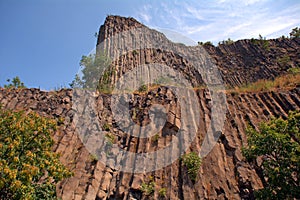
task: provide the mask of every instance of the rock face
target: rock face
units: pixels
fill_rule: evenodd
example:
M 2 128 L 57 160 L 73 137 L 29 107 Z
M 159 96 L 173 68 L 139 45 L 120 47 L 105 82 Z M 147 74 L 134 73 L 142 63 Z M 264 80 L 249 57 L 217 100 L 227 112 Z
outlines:
M 300 52 L 299 47 L 300 43 L 300 39 L 288 39 L 278 38 L 280 39 L 264 40 L 257 40 L 253 39 L 241 40 L 228 45 L 222 44 L 216 47 L 209 45 L 204 46 L 207 51 L 214 59 L 221 72 L 223 77 L 228 85 L 233 87 L 256 81 L 260 79 L 272 79 L 279 75 L 283 74 L 291 67 L 299 66 L 300 62 Z
M 166 187 L 166 199 L 253 199 L 253 190 L 263 187 L 261 180 L 253 168 L 246 163 L 241 154 L 241 147 L 247 143 L 245 128 L 249 123 L 256 128 L 260 121 L 268 119 L 272 116 L 281 116 L 285 118 L 290 110 L 300 110 L 300 87 L 285 91 L 253 93 L 239 95 L 235 94 L 227 94 L 228 111 L 222 135 L 209 155 L 204 158 L 195 184 L 187 177 L 187 170 L 179 160 L 164 168 L 150 173 L 136 174 L 120 172 L 105 166 L 88 152 L 75 132 L 73 123 L 72 98 L 72 90 L 63 90 L 56 92 L 44 92 L 37 89 L 9 90 L 0 90 L 0 102 L 4 108 L 16 110 L 22 109 L 35 111 L 44 116 L 62 117 L 66 120 L 54 136 L 56 144 L 53 150 L 60 153 L 62 162 L 74 172 L 74 176 L 61 182 L 57 187 L 58 195 L 64 199 L 160 199 L 159 190 Z M 110 115 L 111 111 L 105 106 L 110 96 L 105 95 L 96 98 L 101 124 L 110 124 L 108 131 L 116 135 L 115 142 L 127 150 L 135 152 L 142 151 L 154 151 L 171 141 L 175 135 L 166 133 L 175 132 L 181 125 L 176 123 L 176 114 L 173 120 L 168 120 L 167 125 L 161 132 L 157 140 L 153 138 L 147 140 L 130 137 L 113 127 L 115 123 Z M 155 99 L 163 104 L 167 104 L 171 100 L 166 97 L 168 91 L 165 87 L 144 95 L 135 95 L 132 107 L 140 110 L 137 115 L 139 119 L 147 108 L 146 100 Z M 198 94 L 201 106 L 201 123 L 204 127 L 209 118 L 209 109 L 207 91 L 199 89 Z M 155 192 L 149 196 L 143 195 L 140 189 L 141 183 L 155 182 Z M 199 130 L 190 150 L 199 151 L 205 130 Z M 169 110 L 176 110 L 176 101 Z
M 210 153 L 204 157 L 195 182 L 189 178 L 186 168 L 180 159 L 161 169 L 145 173 L 134 173 L 118 171 L 91 155 L 76 133 L 75 118 L 73 103 L 76 94 L 71 90 L 62 90 L 54 92 L 44 92 L 37 89 L 30 89 L 10 90 L 0 89 L 0 103 L 4 109 L 21 110 L 32 110 L 44 116 L 64 118 L 64 122 L 53 137 L 56 143 L 53 150 L 61 154 L 61 161 L 74 172 L 74 176 L 63 181 L 57 185 L 57 195 L 63 199 L 86 199 L 91 200 L 98 199 L 253 199 L 253 190 L 263 188 L 262 177 L 244 159 L 241 153 L 242 146 L 247 144 L 245 129 L 249 124 L 257 129 L 259 122 L 270 119 L 272 116 L 285 118 L 290 110 L 300 110 L 300 86 L 292 89 L 266 92 L 238 94 L 234 93 L 226 94 L 226 101 L 227 109 L 225 123 L 220 137 Z M 150 121 L 151 105 L 160 104 L 165 108 L 167 117 L 165 127 L 150 138 L 141 138 L 130 135 L 120 129 L 118 123 L 114 118 L 111 105 L 114 95 L 101 94 L 94 97 L 95 106 L 97 111 L 95 115 L 105 133 L 110 135 L 111 144 L 118 146 L 126 151 L 135 152 L 154 152 L 166 146 L 178 138 L 178 131 L 182 125 L 180 108 L 183 106 L 169 88 L 161 86 L 151 88 L 145 92 L 137 92 L 130 95 L 129 112 L 132 120 L 138 125 L 147 125 Z M 272 78 L 287 71 L 285 69 L 299 64 L 299 40 L 279 39 L 269 41 L 271 49 L 267 52 L 261 44 L 254 44 L 249 40 L 244 40 L 228 45 L 222 45 L 218 47 L 208 46 L 204 47 L 218 67 L 226 84 L 235 86 L 263 78 Z M 112 62 L 116 69 L 116 74 L 110 78 L 113 83 L 120 79 L 131 69 L 140 64 L 161 63 L 171 66 L 182 74 L 195 86 L 203 83 L 203 77 L 191 69 L 189 62 L 172 53 L 158 49 L 141 49 L 137 54 L 132 51 L 120 57 L 118 61 Z M 210 90 L 198 88 L 195 91 L 199 105 L 199 128 L 193 141 L 187 151 L 200 152 L 202 143 L 211 120 L 212 99 Z M 98 44 L 121 31 L 146 27 L 132 18 L 124 18 L 116 16 L 109 16 L 100 30 Z M 154 183 L 153 189 L 148 195 L 140 189 L 142 185 L 150 186 Z M 276 57 L 282 57 L 287 54 L 290 60 L 284 63 L 278 61 Z M 152 163 L 157 163 L 161 157 L 157 156 Z M 111 49 L 107 42 L 105 46 L 107 50 Z M 187 140 L 189 136 L 184 134 L 183 140 Z M 166 159 L 170 155 L 166 154 L 161 156 Z
M 218 46 L 208 45 L 203 45 L 213 63 L 217 66 L 226 85 L 230 87 L 240 86 L 249 83 L 262 79 L 272 79 L 279 75 L 285 74 L 289 68 L 299 66 L 300 64 L 300 38 L 291 39 L 287 38 L 280 38 L 278 39 L 265 40 L 263 39 L 251 39 L 239 40 L 230 44 L 219 44 Z M 200 79 L 197 74 L 193 74 L 189 65 L 189 61 L 185 60 L 177 54 L 173 52 L 168 52 L 161 49 L 141 49 L 134 53 L 129 52 L 114 64 L 123 66 L 120 71 L 126 71 L 138 65 L 152 63 L 164 63 L 171 67 L 175 65 L 180 65 L 185 69 L 189 69 L 185 73 L 194 78 Z M 105 21 L 105 24 L 100 27 L 97 45 L 104 43 L 104 48 L 109 51 L 115 49 L 114 42 L 109 39 L 121 33 L 130 30 L 141 29 L 145 31 L 149 30 L 153 33 L 149 39 L 164 40 L 168 40 L 162 35 L 156 36 L 158 33 L 154 30 L 149 29 L 132 18 L 127 18 L 116 16 L 108 16 Z M 147 45 L 138 43 L 137 47 L 143 47 Z M 137 42 L 147 43 L 146 37 L 145 40 L 141 40 Z M 166 45 L 171 46 L 163 41 L 159 41 Z M 127 44 L 133 46 L 129 41 Z M 118 41 L 117 44 L 122 43 Z M 125 59 L 126 61 L 122 63 Z

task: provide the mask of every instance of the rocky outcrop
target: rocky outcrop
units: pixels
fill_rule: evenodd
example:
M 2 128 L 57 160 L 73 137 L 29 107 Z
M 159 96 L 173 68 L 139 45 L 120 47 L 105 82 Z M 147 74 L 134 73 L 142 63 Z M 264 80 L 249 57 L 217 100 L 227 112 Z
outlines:
M 64 119 L 58 130 L 53 136 L 55 144 L 52 150 L 61 154 L 61 161 L 74 172 L 74 176 L 63 181 L 57 185 L 57 195 L 63 199 L 86 199 L 91 200 L 98 199 L 253 199 L 253 191 L 263 187 L 262 179 L 252 166 L 245 161 L 241 153 L 241 148 L 248 143 L 245 130 L 248 125 L 257 128 L 259 123 L 274 116 L 286 118 L 289 111 L 294 110 L 300 110 L 300 87 L 287 90 L 280 89 L 270 92 L 248 93 L 243 94 L 233 93 L 226 94 L 226 102 L 227 110 L 224 125 L 216 144 L 208 155 L 204 157 L 195 182 L 190 179 L 181 159 L 177 159 L 169 165 L 157 170 L 149 172 L 133 173 L 117 170 L 106 163 L 127 160 L 123 157 L 114 156 L 113 148 L 104 153 L 106 161 L 100 160 L 88 151 L 77 132 L 76 122 L 84 120 L 76 116 L 76 109 L 91 112 L 83 107 L 74 106 L 77 91 L 65 90 L 46 92 L 35 89 L 0 89 L 0 103 L 4 109 L 35 111 L 41 115 L 56 118 L 60 117 Z M 184 143 L 190 139 L 189 134 L 181 135 L 177 132 L 183 127 L 181 108 L 184 106 L 170 88 L 163 86 L 155 86 L 146 91 L 135 91 L 129 95 L 128 99 L 129 116 L 135 124 L 145 126 L 151 122 L 151 107 L 155 104 L 162 105 L 166 113 L 166 122 L 161 130 L 150 137 L 145 138 L 132 136 L 120 128 L 119 121 L 114 118 L 112 104 L 115 94 L 91 94 L 93 102 L 97 112 L 89 114 L 94 116 L 104 131 L 102 133 L 108 136 L 112 146 L 117 146 L 125 151 L 136 153 L 149 152 L 155 152 L 169 145 L 172 141 L 180 139 Z M 285 73 L 287 68 L 299 65 L 299 40 L 282 39 L 268 41 L 270 50 L 265 51 L 263 45 L 249 40 L 244 40 L 228 45 L 222 45 L 218 47 L 208 46 L 204 47 L 220 71 L 225 83 L 231 86 L 235 86 L 263 78 L 272 78 L 280 74 Z M 141 48 L 137 51 L 129 51 L 111 64 L 115 71 L 110 78 L 111 82 L 115 83 L 123 77 L 129 71 L 139 65 L 155 63 L 162 63 L 178 71 L 195 87 L 203 84 L 204 77 L 192 68 L 191 62 L 172 52 L 155 48 Z M 211 91 L 199 87 L 194 89 L 196 95 L 194 99 L 199 105 L 198 128 L 187 152 L 193 151 L 199 153 L 212 117 L 212 96 Z M 100 30 L 98 44 L 121 31 L 146 27 L 132 18 L 124 18 L 116 16 L 109 16 Z M 174 146 L 168 153 L 154 157 L 153 163 L 157 163 L 167 159 L 182 146 Z M 154 186 L 149 195 L 140 189 L 142 185 Z M 290 60 L 279 63 L 277 58 L 287 54 Z M 109 52 L 114 47 L 109 39 L 104 46 Z M 165 37 L 155 32 L 155 37 L 163 41 Z M 87 128 L 93 129 L 93 123 L 86 124 Z
M 300 52 L 299 47 L 300 43 L 300 39 L 279 38 L 279 39 L 264 40 L 252 39 L 239 40 L 231 44 L 221 44 L 216 47 L 211 45 L 203 45 L 209 54 L 214 60 L 216 64 L 219 68 L 226 83 L 232 87 L 254 82 L 261 79 L 273 79 L 279 75 L 285 74 L 289 68 L 299 66 L 300 64 Z
M 225 84 L 229 87 L 241 86 L 262 79 L 273 79 L 278 76 L 286 73 L 289 68 L 300 66 L 300 38 L 291 39 L 287 38 L 280 38 L 278 39 L 265 40 L 263 39 L 249 39 L 241 40 L 228 44 L 219 44 L 218 46 L 208 45 L 202 45 L 207 52 L 210 58 L 218 68 Z M 138 44 L 126 43 L 130 46 L 137 46 L 141 49 L 136 52 L 126 52 L 126 56 L 122 57 L 121 61 L 127 60 L 123 63 L 117 62 L 113 65 L 121 65 L 123 69 L 118 69 L 124 72 L 133 67 L 146 63 L 164 63 L 170 66 L 176 66 L 181 65 L 190 72 L 189 77 L 196 77 L 196 74 L 191 74 L 191 68 L 188 61 L 176 54 L 174 56 L 174 49 L 167 49 L 171 52 L 153 48 L 151 49 L 143 48 L 146 44 L 141 44 L 138 40 Z M 99 48 L 105 39 L 106 40 L 101 48 L 109 51 L 116 48 L 110 38 L 128 30 L 137 30 L 142 28 L 143 31 L 147 30 L 151 31 L 152 38 L 148 38 L 148 40 L 163 40 L 162 44 L 166 44 L 170 47 L 169 43 L 165 43 L 168 39 L 162 35 L 157 36 L 159 33 L 146 27 L 132 18 L 127 18 L 116 16 L 108 16 L 105 21 L 104 25 L 100 27 L 97 44 Z M 119 46 L 121 43 L 119 39 L 117 43 Z M 140 40 L 147 43 L 146 37 L 145 40 Z M 198 47 L 195 47 L 191 50 L 193 51 Z M 200 85 L 204 83 L 200 81 Z M 133 38 L 126 38 L 130 40 Z

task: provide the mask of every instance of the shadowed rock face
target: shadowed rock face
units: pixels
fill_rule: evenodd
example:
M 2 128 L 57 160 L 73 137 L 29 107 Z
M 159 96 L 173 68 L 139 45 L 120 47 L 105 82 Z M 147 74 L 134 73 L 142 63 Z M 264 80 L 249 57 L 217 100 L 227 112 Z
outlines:
M 269 120 L 272 116 L 285 118 L 290 110 L 300 110 L 300 87 L 288 90 L 278 90 L 274 92 L 267 92 L 240 94 L 226 94 L 227 112 L 223 130 L 217 143 L 209 154 L 204 158 L 195 183 L 188 177 L 187 170 L 179 159 L 170 165 L 152 172 L 135 174 L 122 172 L 106 166 L 91 155 L 75 132 L 73 102 L 75 93 L 70 90 L 62 90 L 55 92 L 44 92 L 37 89 L 8 90 L 0 89 L 0 102 L 5 109 L 20 110 L 33 110 L 44 116 L 65 118 L 64 122 L 54 136 L 55 144 L 53 150 L 61 154 L 61 161 L 74 172 L 74 176 L 63 181 L 57 185 L 57 195 L 63 199 L 184 199 L 253 199 L 253 190 L 263 187 L 261 177 L 244 159 L 241 153 L 242 146 L 247 144 L 245 128 L 249 125 L 257 128 L 260 121 Z M 180 109 L 181 105 L 175 95 L 167 88 L 162 86 L 154 88 L 144 93 L 132 94 L 129 104 L 131 118 L 136 124 L 146 125 L 149 121 L 149 112 L 151 105 L 158 103 L 166 108 L 167 118 L 166 123 L 162 130 L 157 133 L 159 137 L 142 138 L 134 137 L 119 129 L 118 125 L 112 114 L 111 104 L 112 96 L 103 94 L 94 97 L 95 106 L 97 110 L 96 116 L 105 132 L 114 135 L 112 142 L 128 152 L 154 152 L 164 147 L 177 137 L 177 132 L 181 126 L 180 118 L 181 114 Z M 270 52 L 266 52 L 260 45 L 254 44 L 249 40 L 242 40 L 230 45 L 222 45 L 220 47 L 204 46 L 221 71 L 225 83 L 234 86 L 264 78 L 272 78 L 285 72 L 286 68 L 299 64 L 299 40 L 270 40 Z M 117 63 L 119 67 L 116 77 L 110 79 L 114 82 L 135 66 L 145 63 L 161 63 L 184 66 L 179 71 L 192 82 L 194 86 L 202 83 L 201 77 L 196 75 L 189 67 L 189 63 L 174 54 L 156 49 L 146 49 L 140 51 L 140 57 L 129 53 L 124 56 Z M 211 119 L 211 95 L 207 89 L 197 89 L 196 93 L 200 107 L 199 114 L 199 128 L 193 141 L 188 151 L 199 152 Z M 132 18 L 124 18 L 116 16 L 109 16 L 100 30 L 98 45 L 105 39 L 118 32 L 144 26 Z M 155 188 L 153 193 L 147 196 L 141 190 L 142 183 L 149 183 L 155 181 Z M 288 54 L 290 61 L 286 66 L 280 66 L 276 61 L 277 57 Z M 159 193 L 161 188 L 166 188 L 166 197 L 162 197 Z M 165 158 L 169 158 L 166 153 Z

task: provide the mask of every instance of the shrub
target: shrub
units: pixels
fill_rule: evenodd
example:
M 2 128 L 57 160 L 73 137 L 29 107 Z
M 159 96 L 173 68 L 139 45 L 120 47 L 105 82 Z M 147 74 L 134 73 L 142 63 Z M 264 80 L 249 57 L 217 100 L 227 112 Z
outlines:
M 266 38 L 259 34 L 259 38 L 257 39 L 251 38 L 250 42 L 251 41 L 254 45 L 260 45 L 267 51 L 271 50 L 270 49 L 270 45 L 269 42 Z
M 159 133 L 156 133 L 153 137 L 153 142 L 156 142 L 154 143 L 158 142 L 160 136 Z
M 201 42 L 203 41 L 201 41 L 197 43 L 199 44 L 197 45 L 205 45 L 203 46 L 208 45 L 214 46 L 213 45 L 211 41 Z
M 153 193 L 155 188 L 155 184 L 153 180 L 148 183 L 142 183 L 141 186 L 141 190 L 144 194 L 145 192 L 145 195 L 149 195 Z
M 227 40 L 223 40 L 220 44 L 229 45 L 234 43 L 234 41 L 232 39 L 228 38 Z
M 53 143 L 51 136 L 56 129 L 57 122 L 54 120 L 42 117 L 35 113 L 31 112 L 26 114 L 24 111 L 18 112 L 6 111 L 0 108 L 0 199 L 56 199 L 56 183 L 64 178 L 71 176 L 71 172 L 62 165 L 59 159 L 59 155 L 51 151 Z
M 201 165 L 201 159 L 195 152 L 191 152 L 191 153 L 186 154 L 183 156 L 182 157 L 183 164 L 187 167 L 189 177 L 190 177 L 192 181 L 195 181 L 197 176 L 198 171 Z
M 132 53 L 134 56 L 138 54 L 138 51 L 137 50 L 133 50 Z
M 146 84 L 142 84 L 139 88 L 138 91 L 142 93 L 147 91 L 148 90 L 148 86 Z
M 265 188 L 255 191 L 255 195 L 257 199 L 300 199 L 300 145 L 299 141 L 300 137 L 300 112 L 289 112 L 288 119 L 284 120 L 282 118 L 274 119 L 268 122 L 261 124 L 258 131 L 257 131 L 252 128 L 247 128 L 248 142 L 248 146 L 241 151 L 248 161 L 255 166 L 255 169 L 262 172 L 261 178 Z M 257 157 L 261 157 L 262 163 L 257 162 Z
M 165 188 L 161 188 L 158 193 L 159 193 L 159 196 L 163 197 L 167 197 L 166 196 L 167 189 Z
M 208 41 L 204 43 L 204 45 L 208 45 L 213 46 L 213 43 L 210 41 Z
M 104 123 L 103 128 L 103 130 L 108 131 L 109 131 L 111 127 L 108 123 Z
M 114 143 L 115 139 L 115 135 L 114 135 L 111 133 L 107 133 L 105 136 L 105 137 L 110 144 L 112 145 Z

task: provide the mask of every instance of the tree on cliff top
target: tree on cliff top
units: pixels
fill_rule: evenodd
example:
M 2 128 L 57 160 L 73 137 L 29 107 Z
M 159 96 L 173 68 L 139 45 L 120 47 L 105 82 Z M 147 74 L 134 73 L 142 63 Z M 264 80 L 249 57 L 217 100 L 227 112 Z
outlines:
M 243 154 L 250 163 L 253 164 L 258 173 L 261 177 L 264 185 L 264 188 L 255 192 L 256 199 L 300 199 L 300 112 L 291 112 L 286 120 L 281 119 L 283 118 L 274 119 L 269 122 L 261 124 L 258 132 L 252 128 L 247 129 L 248 137 L 248 146 L 243 150 Z
M 25 112 L 14 112 L 4 110 L 0 108 L 0 199 L 24 200 L 39 199 L 56 199 L 56 183 L 64 178 L 68 177 L 72 174 L 61 163 L 57 154 L 51 151 L 53 143 L 51 135 L 56 129 L 57 122 L 54 120 L 42 117 L 32 112 L 26 114 Z
M 17 75 L 16 77 L 13 78 L 12 81 L 9 79 L 7 79 L 8 84 L 3 86 L 5 87 L 4 88 L 26 88 L 24 84 Z
M 293 29 L 292 30 L 290 33 L 290 37 L 293 38 L 300 38 L 300 28 L 296 27 Z

